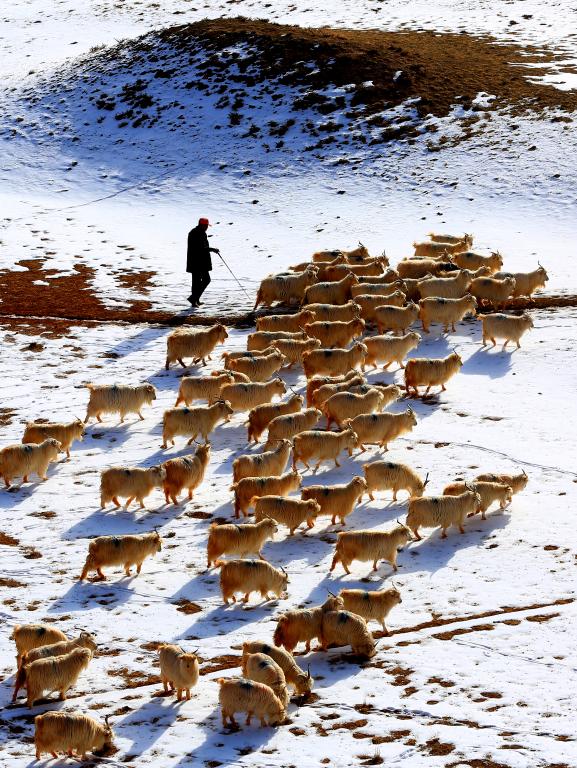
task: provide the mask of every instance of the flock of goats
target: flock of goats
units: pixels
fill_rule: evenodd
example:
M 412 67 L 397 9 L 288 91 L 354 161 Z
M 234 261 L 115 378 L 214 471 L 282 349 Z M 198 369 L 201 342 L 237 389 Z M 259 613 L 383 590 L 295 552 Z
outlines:
M 407 541 L 421 539 L 419 528 L 458 528 L 463 534 L 465 517 L 485 512 L 496 501 L 503 509 L 527 483 L 527 475 L 483 474 L 472 481 L 448 484 L 441 497 L 424 496 L 427 480 L 405 464 L 381 460 L 363 465 L 364 477 L 354 476 L 347 485 L 308 485 L 296 499 L 302 478 L 297 469 L 299 462 L 308 468 L 339 459 L 340 453 L 375 444 L 383 448 L 417 424 L 413 409 L 393 414 L 383 409 L 403 395 L 402 386 L 367 384 L 364 369 L 396 363 L 404 370 L 406 396 L 419 396 L 419 386 L 442 388 L 463 364 L 456 351 L 443 359 L 415 358 L 402 362 L 422 339 L 411 327 L 419 317 L 426 333 L 431 323 L 441 323 L 445 332 L 482 305 L 483 344 L 500 339 L 517 342 L 532 325 L 530 316 L 485 311 L 500 308 L 511 297 L 530 296 L 548 280 L 543 266 L 530 273 L 505 273 L 499 253 L 486 256 L 472 250 L 471 236 L 431 235 L 431 240 L 415 244 L 415 254 L 391 269 L 385 256 L 371 258 L 363 245 L 350 252 L 318 252 L 311 261 L 262 280 L 255 305 L 298 305 L 292 313 L 259 316 L 256 331 L 248 335 L 248 351 L 223 353 L 224 369 L 206 376 L 182 376 L 175 407 L 163 413 L 163 447 L 185 435 L 190 446 L 200 435 L 204 440 L 192 454 L 148 468 L 112 467 L 101 472 L 101 506 L 144 500 L 156 486 L 163 489 L 167 503 L 178 504 L 179 494 L 187 490 L 189 500 L 202 481 L 210 459 L 209 436 L 218 423 L 228 421 L 234 412 L 248 412 L 248 441 L 257 443 L 267 430 L 264 452 L 244 454 L 233 461 L 234 517 L 245 519 L 254 506 L 255 523 L 212 524 L 208 534 L 207 565 L 219 567 L 223 602 L 235 601 L 238 592 L 246 603 L 252 594 L 285 596 L 289 575 L 266 561 L 260 551 L 282 524 L 292 534 L 302 525 L 312 529 L 318 516 L 326 515 L 343 525 L 363 495 L 385 490 L 409 493 L 407 518 L 390 530 L 357 530 L 338 533 L 331 571 L 340 563 L 348 574 L 352 561 L 388 562 L 396 572 L 398 551 Z M 272 642 L 244 642 L 241 677 L 218 679 L 223 723 L 236 727 L 235 712 L 247 712 L 247 725 L 255 715 L 263 725 L 281 723 L 286 717 L 290 685 L 299 696 L 310 693 L 314 682 L 291 655 L 298 643 L 318 639 L 321 648 L 348 645 L 359 656 L 372 657 L 376 647 L 367 623 L 373 619 L 385 627 L 387 614 L 402 599 L 397 588 L 369 591 L 345 588 L 316 608 L 288 611 L 279 618 Z M 36 473 L 45 480 L 49 463 L 81 437 L 87 420 L 106 413 L 137 414 L 156 398 L 153 385 L 91 385 L 85 422 L 27 424 L 22 443 L 0 449 L 0 474 L 9 488 L 12 479 Z M 24 686 L 30 708 L 45 694 L 57 691 L 62 699 L 89 663 L 97 645 L 87 632 L 72 640 L 51 625 L 35 624 L 14 627 L 18 666 L 13 701 Z M 35 717 L 36 759 L 44 753 L 78 755 L 110 749 L 114 734 L 107 720 L 102 724 L 86 714 L 52 711 Z M 161 550 L 161 537 L 157 530 L 142 535 L 100 536 L 90 542 L 81 581 L 93 571 L 104 580 L 104 566 L 122 566 L 128 576 L 134 564 L 139 574 L 145 558 Z M 216 346 L 228 337 L 224 325 L 203 329 L 180 328 L 168 335 L 166 366 L 192 358 L 195 364 L 204 364 Z M 198 656 L 170 643 L 159 647 L 160 676 L 165 690 L 188 698 L 199 677 Z M 307 379 L 306 398 L 298 394 L 272 402 L 286 394 L 286 385 L 276 374 L 283 368 L 301 365 Z M 377 335 L 364 335 L 369 325 L 377 329 Z M 328 420 L 326 429 L 317 428 L 323 415 Z M 292 451 L 292 472 L 285 471 Z M 209 404 L 189 407 L 198 400 Z

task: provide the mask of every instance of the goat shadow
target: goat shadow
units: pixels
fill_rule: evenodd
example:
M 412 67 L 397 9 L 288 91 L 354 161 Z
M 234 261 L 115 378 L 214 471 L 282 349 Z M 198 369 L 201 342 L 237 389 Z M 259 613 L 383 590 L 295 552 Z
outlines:
M 146 326 L 136 334 L 124 339 L 109 349 L 108 354 L 112 356 L 108 362 L 113 362 L 119 358 L 124 357 L 134 352 L 142 350 L 156 342 L 159 337 L 166 336 L 174 329 L 168 326 Z M 175 327 L 182 324 L 190 315 L 190 308 L 182 310 L 171 318 L 170 324 Z
M 190 768 L 202 765 L 217 764 L 222 766 L 239 764 L 239 756 L 259 752 L 273 737 L 277 733 L 278 727 L 260 727 L 258 719 L 253 717 L 251 726 L 244 726 L 244 715 L 235 715 L 240 727 L 236 729 L 222 728 L 220 709 L 216 708 L 212 713 L 195 725 L 205 732 L 205 739 L 202 743 L 180 759 L 172 768 Z M 215 686 L 218 695 L 218 687 L 215 682 Z
M 96 602 L 105 610 L 114 609 L 123 604 L 129 602 L 132 593 L 129 587 L 133 581 L 135 571 L 133 567 L 132 571 L 133 575 L 129 577 L 124 576 L 116 581 L 109 580 L 103 581 L 74 581 L 65 594 L 56 599 L 48 609 L 50 614 L 75 613 L 93 610 Z
M 504 351 L 498 348 L 493 351 L 489 348 L 479 347 L 464 363 L 461 369 L 461 373 L 467 375 L 487 376 L 492 379 L 501 378 L 507 375 L 512 367 L 512 355 L 517 350 L 513 349 Z
M 112 443 L 115 449 L 123 445 L 133 434 L 129 428 L 142 423 L 137 414 L 129 414 L 124 423 L 120 423 L 119 416 L 117 422 L 107 421 L 100 423 L 96 421 L 92 421 L 86 425 L 83 440 L 83 451 L 96 450 L 102 452 L 102 444 L 105 443 L 111 444 L 104 450 L 112 450 Z
M 162 697 L 158 696 L 146 701 L 139 707 L 131 711 L 121 720 L 113 724 L 119 736 L 133 740 L 131 744 L 125 751 L 133 760 L 154 745 L 164 732 L 168 730 L 176 720 L 179 714 L 182 702 L 177 702 L 176 697 Z
M 63 533 L 63 538 L 70 540 L 100 536 L 139 534 L 149 532 L 155 527 L 164 525 L 172 521 L 184 512 L 184 507 L 162 502 L 158 507 L 153 508 L 149 505 L 144 509 L 140 509 L 137 502 L 133 502 L 128 511 L 123 507 L 117 509 L 109 504 L 106 509 L 97 509 L 87 516 L 82 518 Z
M 252 593 L 249 603 L 244 607 L 237 594 L 237 602 L 228 606 L 221 602 L 220 588 L 216 584 L 216 590 L 210 595 L 220 602 L 207 611 L 199 615 L 199 619 L 179 635 L 179 639 L 187 639 L 192 631 L 196 639 L 209 639 L 215 635 L 215 627 L 218 627 L 219 636 L 231 635 L 239 629 L 249 624 L 269 623 L 279 611 L 281 604 L 289 602 L 275 598 L 267 601 L 261 599 L 256 593 Z
M 510 520 L 510 516 L 505 509 L 504 513 L 489 512 L 486 520 L 482 520 L 479 514 L 465 521 L 465 534 L 460 534 L 456 528 L 451 528 L 447 533 L 447 539 L 442 539 L 440 529 L 430 532 L 426 529 L 420 531 L 424 539 L 420 542 L 413 542 L 407 548 L 409 557 L 399 556 L 399 576 L 403 576 L 413 573 L 429 572 L 431 576 L 448 565 L 451 560 L 457 553 L 466 549 L 478 549 L 481 544 L 488 539 L 497 531 L 507 526 Z

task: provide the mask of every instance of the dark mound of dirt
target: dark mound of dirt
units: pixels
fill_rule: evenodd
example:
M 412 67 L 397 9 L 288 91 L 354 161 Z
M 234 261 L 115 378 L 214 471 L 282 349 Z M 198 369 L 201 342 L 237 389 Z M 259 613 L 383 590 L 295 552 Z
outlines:
M 224 128 L 243 139 L 260 142 L 268 152 L 272 147 L 308 151 L 332 145 L 377 144 L 397 140 L 413 143 L 424 134 L 430 143 L 438 129 L 434 119 L 453 115 L 463 129 L 458 140 L 474 135 L 480 112 L 506 109 L 511 114 L 532 112 L 556 121 L 573 122 L 569 114 L 577 109 L 577 93 L 531 82 L 528 78 L 539 72 L 527 65 L 554 61 L 554 52 L 499 43 L 492 39 L 427 31 L 380 31 L 298 27 L 238 18 L 207 20 L 153 32 L 133 41 L 124 41 L 79 63 L 87 87 L 80 99 L 90 101 L 98 112 L 97 122 L 104 127 L 112 122 L 114 129 L 148 128 L 162 122 L 169 131 L 185 133 L 199 126 L 199 108 L 209 103 L 218 117 L 209 130 Z M 493 96 L 490 100 L 475 101 L 480 94 Z M 437 149 L 449 140 L 442 138 Z
M 327 114 L 339 106 L 328 98 L 313 92 L 332 86 L 350 86 L 352 106 L 360 111 L 385 108 L 397 105 L 408 98 L 419 98 L 416 108 L 422 118 L 427 115 L 446 116 L 457 102 L 467 109 L 479 93 L 495 94 L 499 105 L 508 104 L 521 106 L 525 109 L 561 108 L 570 111 L 577 110 L 577 93 L 559 91 L 550 86 L 533 84 L 525 78 L 536 73 L 526 64 L 551 61 L 555 56 L 536 48 L 523 48 L 465 34 L 452 34 L 424 31 L 337 30 L 328 28 L 305 28 L 237 18 L 231 19 L 206 20 L 161 31 L 158 38 L 177 49 L 193 52 L 199 45 L 209 54 L 199 67 L 205 74 L 204 82 L 220 82 L 220 78 L 240 56 L 231 47 L 248 44 L 237 73 L 231 79 L 249 86 L 254 85 L 254 69 L 261 71 L 262 82 L 278 79 L 283 84 L 296 87 L 305 86 L 310 95 L 301 106 L 312 106 Z M 171 77 L 170 70 L 162 76 Z

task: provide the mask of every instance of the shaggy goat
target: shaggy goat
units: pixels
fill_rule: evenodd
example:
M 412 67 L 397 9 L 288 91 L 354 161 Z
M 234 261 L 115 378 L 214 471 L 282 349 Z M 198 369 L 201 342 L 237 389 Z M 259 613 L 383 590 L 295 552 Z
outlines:
M 36 473 L 41 480 L 46 481 L 48 466 L 51 462 L 57 461 L 58 453 L 61 449 L 61 444 L 53 438 L 48 438 L 39 444 L 32 443 L 8 445 L 0 450 L 0 478 L 4 479 L 5 487 L 10 488 L 12 477 L 22 477 L 24 482 L 28 482 L 29 474 Z
M 188 499 L 192 501 L 194 492 L 203 481 L 210 459 L 211 446 L 209 442 L 197 447 L 194 456 L 185 456 L 168 460 L 162 466 L 165 471 L 165 477 L 163 481 L 163 487 L 166 503 L 172 500 L 173 504 L 178 505 L 178 494 L 183 490 L 188 490 Z
M 310 670 L 305 673 L 296 663 L 292 655 L 283 648 L 259 641 L 245 641 L 242 646 L 243 654 L 243 663 L 245 658 L 252 654 L 259 653 L 265 654 L 275 661 L 283 671 L 287 685 L 292 685 L 297 695 L 307 695 L 311 692 L 314 681 L 310 674 Z
M 257 555 L 260 559 L 265 560 L 261 553 L 261 549 L 268 540 L 273 538 L 278 529 L 275 521 L 269 518 L 265 518 L 254 524 L 219 524 L 214 523 L 210 526 L 207 547 L 207 567 L 210 568 L 212 564 L 215 564 L 221 555 L 232 554 L 242 557 L 249 555 Z
M 337 542 L 333 559 L 330 569 L 331 573 L 338 563 L 342 564 L 346 574 L 350 573 L 349 566 L 354 560 L 365 561 L 373 561 L 373 571 L 377 570 L 379 560 L 386 560 L 397 572 L 397 557 L 399 548 L 412 539 L 409 529 L 403 525 L 399 525 L 393 529 L 387 531 L 365 530 L 342 532 L 337 535 Z
M 158 647 L 161 680 L 165 694 L 176 689 L 177 695 L 177 701 L 181 701 L 184 693 L 188 701 L 191 697 L 190 690 L 198 683 L 199 673 L 199 664 L 196 653 L 186 653 L 180 646 L 176 645 L 163 643 Z
M 254 506 L 255 498 L 268 495 L 278 495 L 287 496 L 292 492 L 298 490 L 301 484 L 301 476 L 294 471 L 280 476 L 246 477 L 233 484 L 230 488 L 234 493 L 235 498 L 234 503 L 235 517 L 239 518 L 241 512 L 246 518 L 250 507 Z
M 355 476 L 349 483 L 331 486 L 313 485 L 302 489 L 301 498 L 306 501 L 313 500 L 320 506 L 317 515 L 330 515 L 331 523 L 335 525 L 338 517 L 341 525 L 345 525 L 345 520 L 352 512 L 356 504 L 360 502 L 367 489 L 367 483 L 361 476 Z
M 339 594 L 343 600 L 345 610 L 360 616 L 367 622 L 373 620 L 381 624 L 384 634 L 389 634 L 385 623 L 385 619 L 394 606 L 402 602 L 400 592 L 396 587 L 382 590 L 342 589 Z
M 293 467 L 295 471 L 299 460 L 309 469 L 311 468 L 309 463 L 313 458 L 317 460 L 315 471 L 323 461 L 334 461 L 335 466 L 340 467 L 338 456 L 343 450 L 347 450 L 350 457 L 356 443 L 357 437 L 353 430 L 348 426 L 340 432 L 330 432 L 318 430 L 310 430 L 302 432 L 296 435 L 293 442 Z
M 216 566 L 221 568 L 220 575 L 220 586 L 224 602 L 227 606 L 230 600 L 236 604 L 236 592 L 244 593 L 243 603 L 248 603 L 252 591 L 257 591 L 265 601 L 270 600 L 269 592 L 273 592 L 277 598 L 286 597 L 286 589 L 288 582 L 288 576 L 285 570 L 276 568 L 266 561 L 260 560 L 241 560 L 217 561 Z
M 292 610 L 284 613 L 279 616 L 273 639 L 276 646 L 282 646 L 291 654 L 300 641 L 305 643 L 305 651 L 309 653 L 311 641 L 316 638 L 320 641 L 322 618 L 325 612 L 343 609 L 343 603 L 342 598 L 332 595 L 322 605 L 313 608 Z
M 397 502 L 397 493 L 402 490 L 407 490 L 410 497 L 419 497 L 423 495 L 425 487 L 428 481 L 428 475 L 424 482 L 413 469 L 404 464 L 387 461 L 376 461 L 363 466 L 367 486 L 367 492 L 370 499 L 374 500 L 373 491 L 378 490 L 393 490 L 393 500 Z
M 129 413 L 137 413 L 141 420 L 145 419 L 141 413 L 142 405 L 151 404 L 156 398 L 156 389 L 150 384 L 145 384 L 133 386 L 129 385 L 105 385 L 87 384 L 90 393 L 85 422 L 95 415 L 98 422 L 102 422 L 101 413 L 120 413 L 120 423 L 124 423 L 124 417 Z
M 232 727 L 237 728 L 238 724 L 234 716 L 237 712 L 247 712 L 246 726 L 250 725 L 253 716 L 259 718 L 262 727 L 277 725 L 281 724 L 286 718 L 286 710 L 282 703 L 267 684 L 235 677 L 230 679 L 220 678 L 215 681 L 220 685 L 219 700 L 221 708 L 223 726 L 226 727 L 229 720 Z
M 451 377 L 455 375 L 463 365 L 462 360 L 456 351 L 442 359 L 414 358 L 408 361 L 405 368 L 405 387 L 408 395 L 412 391 L 418 398 L 419 394 L 418 387 L 423 386 L 427 387 L 424 394 L 426 398 L 432 386 L 440 386 L 442 391 L 446 391 L 445 385 Z
M 284 415 L 292 414 L 300 411 L 304 402 L 304 398 L 300 395 L 294 394 L 286 402 L 274 403 L 265 403 L 251 409 L 248 416 L 248 441 L 258 442 L 260 437 L 274 418 Z
M 281 439 L 273 450 L 264 452 L 260 454 L 252 454 L 242 455 L 236 458 L 233 462 L 233 481 L 237 482 L 245 477 L 256 477 L 280 475 L 285 471 L 292 445 L 289 439 Z
M 165 410 L 163 418 L 163 437 L 162 448 L 167 448 L 169 442 L 174 445 L 174 436 L 181 435 L 189 438 L 187 445 L 191 445 L 199 434 L 204 438 L 205 443 L 208 442 L 208 436 L 220 421 L 228 422 L 233 411 L 233 409 L 228 401 L 218 401 L 211 406 L 200 406 L 193 408 L 173 408 Z M 227 387 L 247 387 L 250 385 L 240 384 L 227 385 Z
M 419 531 L 420 526 L 430 528 L 441 527 L 442 531 L 441 539 L 447 537 L 446 530 L 453 525 L 459 528 L 461 535 L 465 532 L 463 527 L 465 519 L 469 513 L 475 514 L 481 508 L 481 499 L 478 493 L 468 489 L 463 493 L 456 496 L 445 496 L 410 498 L 406 523 L 417 540 L 422 540 Z
M 47 752 L 56 760 L 59 751 L 73 757 L 75 752 L 82 761 L 86 761 L 88 751 L 97 754 L 107 751 L 114 746 L 114 732 L 108 721 L 108 715 L 104 720 L 104 725 L 86 714 L 57 711 L 49 711 L 35 717 L 35 730 L 34 739 L 36 755 L 36 760 L 40 761 L 43 753 Z
M 356 435 L 355 445 L 360 448 L 361 452 L 366 452 L 366 444 L 377 444 L 386 451 L 390 442 L 406 432 L 410 432 L 417 423 L 416 417 L 412 409 L 408 408 L 406 412 L 398 413 L 362 414 L 354 418 L 345 421 L 344 425 L 352 429 Z
M 82 441 L 84 430 L 84 424 L 80 419 L 76 419 L 71 423 L 31 422 L 27 423 L 22 440 L 22 444 L 39 444 L 50 438 L 57 440 L 60 444 L 60 450 L 65 451 L 68 459 L 70 456 L 70 447 L 75 440 Z
M 162 548 L 162 541 L 159 533 L 155 531 L 150 533 L 135 535 L 105 536 L 97 537 L 90 541 L 88 555 L 82 572 L 79 578 L 80 582 L 87 578 L 89 572 L 95 571 L 101 580 L 107 579 L 101 569 L 105 566 L 123 566 L 127 577 L 131 575 L 131 565 L 137 565 L 137 576 L 141 571 L 142 564 L 146 558 L 160 552 Z
M 207 359 L 211 359 L 211 353 L 219 343 L 223 343 L 229 337 L 225 325 L 217 324 L 207 329 L 199 329 L 193 330 L 180 328 L 170 333 L 167 338 L 167 355 L 165 365 L 167 371 L 172 362 L 178 361 L 182 367 L 186 367 L 183 358 L 192 358 L 195 364 L 200 362 L 205 365 Z
M 102 471 L 100 485 L 100 505 L 103 510 L 111 500 L 118 509 L 121 505 L 117 497 L 126 498 L 125 509 L 129 507 L 130 503 L 135 499 L 139 504 L 141 509 L 145 509 L 144 500 L 155 488 L 162 488 L 166 478 L 166 470 L 161 466 L 153 466 L 149 468 L 131 467 L 111 467 Z
M 508 343 L 513 340 L 520 349 L 520 340 L 524 333 L 534 327 L 532 319 L 526 312 L 519 316 L 499 313 L 485 314 L 481 319 L 482 323 L 483 346 L 487 346 L 487 340 L 490 339 L 494 347 L 496 344 L 496 338 L 504 339 L 503 349 L 505 349 Z

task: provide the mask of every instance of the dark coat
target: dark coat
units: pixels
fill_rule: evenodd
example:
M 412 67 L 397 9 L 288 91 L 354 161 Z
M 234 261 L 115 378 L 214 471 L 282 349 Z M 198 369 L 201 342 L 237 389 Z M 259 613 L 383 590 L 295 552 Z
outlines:
M 187 257 L 187 262 L 186 271 L 190 273 L 204 272 L 212 270 L 212 263 L 210 253 L 210 249 L 207 235 L 205 230 L 199 226 L 197 226 L 189 232 L 188 236 Z

